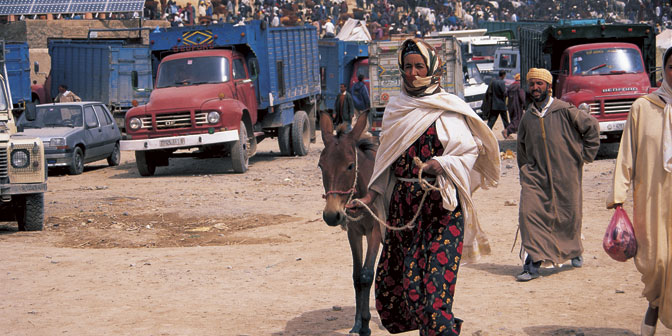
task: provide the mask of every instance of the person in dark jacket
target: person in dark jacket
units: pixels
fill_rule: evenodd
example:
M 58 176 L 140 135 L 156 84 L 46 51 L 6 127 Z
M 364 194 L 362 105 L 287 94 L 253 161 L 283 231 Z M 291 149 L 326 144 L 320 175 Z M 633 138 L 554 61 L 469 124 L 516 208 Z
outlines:
M 335 103 L 333 120 L 334 118 L 334 125 L 339 125 L 343 123 L 347 124 L 347 129 L 348 133 L 351 130 L 352 120 L 355 110 L 354 102 L 352 96 L 346 89 L 346 84 L 340 84 L 340 92 L 337 97 Z
M 370 101 L 367 87 L 364 82 L 364 75 L 359 73 L 358 78 L 358 82 L 353 85 L 351 89 L 351 92 L 355 107 L 357 111 L 357 118 L 365 110 L 369 109 L 370 105 Z M 371 116 L 369 113 L 369 125 L 371 121 Z
M 525 109 L 525 92 L 520 83 L 520 74 L 516 74 L 514 77 L 515 82 L 510 85 L 507 89 L 507 99 L 508 97 L 507 105 L 510 121 L 509 125 L 502 132 L 503 137 L 506 139 L 512 134 L 517 133 L 519 123 Z
M 501 116 L 504 128 L 505 129 L 509 126 L 509 122 L 507 114 L 506 97 L 506 85 L 504 81 L 506 74 L 505 70 L 500 70 L 498 78 L 493 80 L 490 84 L 489 90 L 492 89 L 492 106 L 489 114 L 488 121 L 488 126 L 492 129 L 497 120 L 498 116 Z

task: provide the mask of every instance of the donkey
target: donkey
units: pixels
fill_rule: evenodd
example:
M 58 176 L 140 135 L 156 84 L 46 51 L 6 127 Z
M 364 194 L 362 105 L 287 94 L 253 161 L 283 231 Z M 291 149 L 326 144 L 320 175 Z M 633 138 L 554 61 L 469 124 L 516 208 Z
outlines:
M 359 117 L 354 127 L 350 133 L 344 133 L 343 128 L 339 128 L 337 135 L 333 135 L 334 126 L 332 120 L 327 114 L 323 113 L 320 119 L 320 125 L 324 149 L 320 155 L 319 166 L 322 172 L 326 203 L 323 213 L 323 219 L 330 226 L 336 226 L 341 225 L 347 232 L 353 260 L 353 281 L 355 290 L 356 306 L 355 322 L 353 327 L 350 331 L 351 334 L 370 335 L 369 321 L 371 317 L 369 305 L 370 290 L 374 279 L 374 271 L 375 261 L 382 238 L 380 225 L 366 210 L 362 211 L 362 217 L 354 220 L 345 213 L 345 204 L 352 199 L 363 197 L 366 193 L 368 184 L 373 171 L 376 149 L 376 145 L 368 139 L 359 139 L 367 126 L 367 114 L 363 113 Z M 362 265 L 363 236 L 366 236 L 367 244 L 366 256 Z M 380 217 L 380 213 L 375 214 Z

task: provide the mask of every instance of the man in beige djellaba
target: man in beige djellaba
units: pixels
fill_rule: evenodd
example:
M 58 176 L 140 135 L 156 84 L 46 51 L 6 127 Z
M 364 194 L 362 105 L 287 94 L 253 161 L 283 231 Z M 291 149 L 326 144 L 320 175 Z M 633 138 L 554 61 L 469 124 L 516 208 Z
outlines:
M 642 275 L 641 279 L 644 284 L 643 295 L 648 300 L 649 305 L 641 325 L 641 335 L 654 335 L 658 319 L 666 327 L 672 329 L 672 252 L 670 244 L 672 244 L 672 47 L 664 53 L 663 64 L 664 83 L 657 91 L 637 99 L 632 106 L 623 133 L 614 172 L 614 179 L 612 192 L 607 200 L 607 208 L 614 208 L 626 201 L 628 190 L 633 187 L 633 225 L 638 247 L 637 253 L 634 259 L 636 268 Z
M 544 263 L 559 265 L 570 259 L 573 267 L 581 267 L 583 248 L 581 241 L 582 209 L 582 179 L 583 165 L 593 161 L 599 148 L 599 124 L 594 117 L 566 102 L 552 97 L 550 85 L 553 81 L 551 73 L 545 69 L 531 68 L 527 75 L 528 87 L 532 101 L 519 123 L 517 159 L 519 168 L 521 190 L 519 216 L 519 224 L 521 236 L 521 256 L 524 261 L 523 272 L 516 276 L 516 281 L 529 281 L 540 277 L 539 268 Z

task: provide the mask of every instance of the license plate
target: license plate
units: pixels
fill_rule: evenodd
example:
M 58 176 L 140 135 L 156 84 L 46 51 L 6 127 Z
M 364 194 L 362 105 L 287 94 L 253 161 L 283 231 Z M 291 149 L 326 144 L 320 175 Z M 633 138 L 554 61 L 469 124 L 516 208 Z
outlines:
M 49 159 L 48 158 L 47 163 L 50 164 L 56 163 L 56 160 L 54 159 Z
M 177 139 L 172 139 L 160 140 L 160 146 L 162 147 L 180 145 L 184 145 L 185 143 L 185 139 L 183 138 L 175 138 Z

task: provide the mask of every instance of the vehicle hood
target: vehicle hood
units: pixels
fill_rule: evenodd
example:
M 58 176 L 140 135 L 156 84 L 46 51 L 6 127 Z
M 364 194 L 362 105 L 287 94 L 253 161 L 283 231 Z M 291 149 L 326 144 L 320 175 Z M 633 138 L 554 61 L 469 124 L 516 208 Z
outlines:
M 464 85 L 464 95 L 466 96 L 470 96 L 483 94 L 487 91 L 488 85 L 484 83 L 478 83 L 480 84 L 468 85 Z
M 635 74 L 623 74 L 605 75 L 583 76 L 572 76 L 567 86 L 567 92 L 570 93 L 573 91 L 591 91 L 596 97 L 605 96 L 631 94 L 647 94 L 650 84 L 648 77 L 642 73 Z
M 228 84 L 219 83 L 217 84 L 205 84 L 189 86 L 171 87 L 156 89 L 151 93 L 150 100 L 146 107 L 151 110 L 178 109 L 183 109 L 200 108 L 203 102 L 208 100 L 217 98 L 220 93 L 224 93 L 227 98 L 231 96 Z
M 76 132 L 80 130 L 79 128 L 63 127 L 50 127 L 48 128 L 27 128 L 22 132 L 17 133 L 17 135 L 21 135 L 29 137 L 37 137 L 44 141 L 48 141 L 52 138 L 59 137 L 65 137 Z

